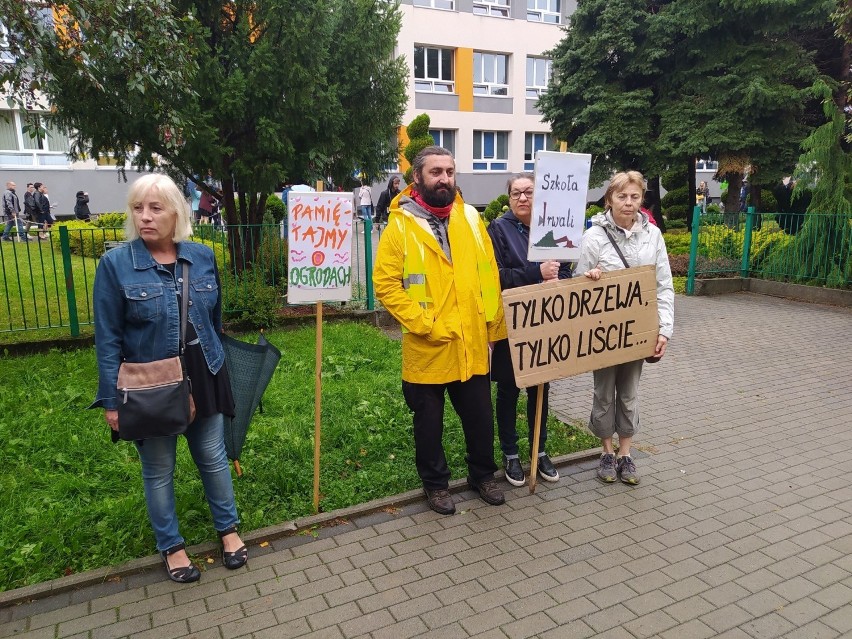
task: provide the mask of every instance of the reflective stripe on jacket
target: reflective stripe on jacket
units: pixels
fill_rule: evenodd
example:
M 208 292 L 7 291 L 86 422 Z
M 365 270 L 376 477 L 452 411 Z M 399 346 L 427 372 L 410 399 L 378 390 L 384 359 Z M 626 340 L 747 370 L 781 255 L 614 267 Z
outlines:
M 496 260 L 479 213 L 457 197 L 450 216 L 447 230 L 453 258 L 450 262 L 426 221 L 401 208 L 399 199 L 410 194 L 409 186 L 392 201 L 389 223 L 380 240 L 373 277 L 377 297 L 403 327 L 403 380 L 414 383 L 443 383 L 466 380 L 475 375 L 487 374 L 489 367 L 488 342 L 506 338 Z

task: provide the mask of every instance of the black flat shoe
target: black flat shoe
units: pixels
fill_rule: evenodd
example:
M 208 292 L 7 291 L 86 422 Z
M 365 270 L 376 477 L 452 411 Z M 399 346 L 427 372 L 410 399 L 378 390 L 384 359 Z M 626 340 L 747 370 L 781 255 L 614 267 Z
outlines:
M 185 545 L 182 543 L 159 553 L 162 559 L 169 579 L 178 583 L 191 583 L 199 580 L 201 575 L 200 571 L 191 562 L 189 566 L 178 567 L 176 568 L 171 568 L 168 562 L 168 557 L 177 552 L 185 549 Z
M 248 555 L 248 550 L 245 544 L 237 550 L 233 552 L 226 552 L 223 545 L 222 554 L 222 561 L 224 566 L 231 570 L 239 569 L 247 563 Z M 232 526 L 227 529 L 222 531 L 218 531 L 220 540 L 225 536 L 237 532 L 237 526 Z

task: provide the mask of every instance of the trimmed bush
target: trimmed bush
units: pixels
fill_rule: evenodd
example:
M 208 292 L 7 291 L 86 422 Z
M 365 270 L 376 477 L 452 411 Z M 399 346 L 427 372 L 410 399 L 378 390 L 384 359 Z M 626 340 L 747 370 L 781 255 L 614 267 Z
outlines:
M 600 213 L 604 212 L 606 210 L 604 207 L 596 205 L 597 204 L 593 204 L 588 206 L 585 213 L 585 218 L 589 219 Z
M 411 165 L 414 159 L 421 150 L 429 146 L 434 145 L 434 140 L 429 132 L 430 123 L 431 121 L 429 115 L 425 113 L 414 118 L 409 124 L 406 129 L 409 140 L 402 154 Z M 403 175 L 404 181 L 408 184 L 413 183 L 413 170 L 410 165 Z
M 280 223 L 286 213 L 286 206 L 282 199 L 273 193 L 268 196 L 266 203 L 265 211 L 270 213 L 275 223 Z
M 508 195 L 504 193 L 499 196 L 488 204 L 482 214 L 483 218 L 488 224 L 509 209 L 509 200 Z
M 96 219 L 91 222 L 92 225 L 101 228 L 123 228 L 126 220 L 126 213 L 122 212 L 109 212 L 98 215 Z
M 675 205 L 662 209 L 667 220 L 671 221 L 680 220 L 686 220 L 687 217 L 691 212 L 693 208 L 686 204 L 679 205 Z

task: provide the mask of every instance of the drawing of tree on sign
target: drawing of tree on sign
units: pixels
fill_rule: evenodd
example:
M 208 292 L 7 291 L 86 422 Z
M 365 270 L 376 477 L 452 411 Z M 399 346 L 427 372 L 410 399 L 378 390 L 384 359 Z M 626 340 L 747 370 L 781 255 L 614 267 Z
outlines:
M 544 235 L 541 240 L 532 244 L 537 248 L 556 248 L 558 247 L 577 248 L 566 235 L 555 240 L 552 229 Z

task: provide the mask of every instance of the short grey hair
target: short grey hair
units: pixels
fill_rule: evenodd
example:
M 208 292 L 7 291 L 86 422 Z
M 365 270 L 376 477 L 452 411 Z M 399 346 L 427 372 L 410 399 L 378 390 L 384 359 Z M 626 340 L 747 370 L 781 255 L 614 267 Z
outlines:
M 421 178 L 422 178 L 422 171 L 427 157 L 437 155 L 444 156 L 448 156 L 454 159 L 453 155 L 450 151 L 443 147 L 435 145 L 430 145 L 421 150 L 415 157 L 412 163 L 412 174 Z
M 523 179 L 527 179 L 534 183 L 534 174 L 530 172 L 522 172 L 511 175 L 508 179 L 506 185 L 506 190 L 507 194 L 511 194 L 511 189 L 514 183 L 519 180 Z
M 155 190 L 166 210 L 174 212 L 177 217 L 173 238 L 174 243 L 185 240 L 191 236 L 193 232 L 189 207 L 181 191 L 170 177 L 164 174 L 148 174 L 133 183 L 129 189 L 127 203 L 127 218 L 125 224 L 125 237 L 129 242 L 140 237 L 134 220 L 133 211 L 134 206 L 143 201 L 150 191 Z

